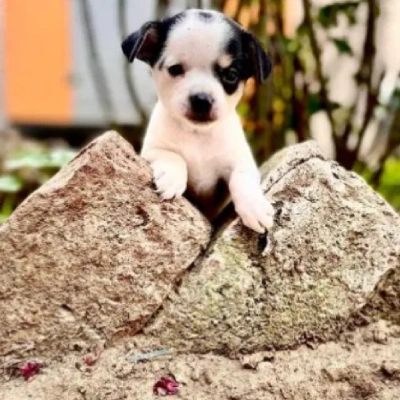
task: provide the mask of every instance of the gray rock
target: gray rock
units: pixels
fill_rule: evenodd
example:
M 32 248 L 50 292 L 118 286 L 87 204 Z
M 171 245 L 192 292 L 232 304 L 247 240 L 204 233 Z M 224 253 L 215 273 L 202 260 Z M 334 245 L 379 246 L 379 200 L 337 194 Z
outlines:
M 90 144 L 68 165 L 24 202 L 0 229 L 0 271 L 1 277 L 0 300 L 0 355 L 55 354 L 69 349 L 91 347 L 100 343 L 110 342 L 139 331 L 160 306 L 176 280 L 192 263 L 207 244 L 210 237 L 210 226 L 203 216 L 184 199 L 167 202 L 160 201 L 152 186 L 151 172 L 148 164 L 136 155 L 132 147 L 115 132 L 108 132 Z
M 260 236 L 244 228 L 238 219 L 231 220 L 215 240 L 202 261 L 185 276 L 178 291 L 170 294 L 162 309 L 145 331 L 147 335 L 153 336 L 163 344 L 182 350 L 231 352 L 242 351 L 257 351 L 271 347 L 280 348 L 290 347 L 307 341 L 326 340 L 335 336 L 345 325 L 351 315 L 367 304 L 369 297 L 380 279 L 399 266 L 400 242 L 400 219 L 387 203 L 356 175 L 341 168 L 337 163 L 325 160 L 312 141 L 289 148 L 275 157 L 263 168 L 266 193 L 276 207 L 276 224 L 267 236 Z

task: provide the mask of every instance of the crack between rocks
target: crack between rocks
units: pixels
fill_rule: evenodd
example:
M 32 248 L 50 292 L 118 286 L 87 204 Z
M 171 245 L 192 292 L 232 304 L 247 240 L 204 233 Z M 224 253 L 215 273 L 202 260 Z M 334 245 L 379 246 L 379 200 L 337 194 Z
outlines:
M 223 228 L 231 223 L 238 216 L 234 211 L 232 215 L 232 202 L 230 201 L 221 213 L 222 218 L 217 218 L 217 222 L 213 228 L 213 229 L 209 243 L 205 246 L 203 250 L 181 275 L 179 275 L 172 284 L 172 287 L 165 297 L 162 303 L 153 313 L 138 333 L 138 334 L 142 332 L 152 324 L 163 311 L 166 303 L 169 299 L 169 295 L 173 290 L 179 296 L 179 290 L 184 280 L 190 273 L 194 269 L 200 266 L 219 237 L 220 237 L 224 230 Z M 298 159 L 283 175 L 276 180 L 270 183 L 263 191 L 265 195 L 273 186 L 280 182 L 286 176 L 301 165 L 313 159 L 318 159 L 326 161 L 322 155 L 314 155 Z M 268 177 L 275 168 L 265 175 Z

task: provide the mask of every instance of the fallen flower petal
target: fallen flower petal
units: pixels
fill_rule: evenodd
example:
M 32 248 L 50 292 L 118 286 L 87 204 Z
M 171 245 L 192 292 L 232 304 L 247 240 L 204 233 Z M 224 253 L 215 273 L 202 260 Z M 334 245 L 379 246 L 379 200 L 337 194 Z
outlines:
M 153 388 L 153 393 L 156 395 L 173 395 L 177 394 L 179 386 L 179 384 L 173 377 L 169 376 L 167 377 L 163 377 L 157 382 L 156 383 Z
M 27 380 L 39 373 L 42 367 L 43 366 L 41 362 L 35 361 L 29 361 L 31 362 L 26 362 L 20 369 L 20 374 Z
M 98 360 L 98 356 L 91 354 L 89 354 L 83 357 L 83 359 L 84 363 L 89 366 L 93 366 L 97 361 Z
M 83 361 L 86 365 L 91 366 L 93 366 L 98 360 L 101 354 L 101 350 L 96 350 L 91 353 L 88 354 L 83 357 Z

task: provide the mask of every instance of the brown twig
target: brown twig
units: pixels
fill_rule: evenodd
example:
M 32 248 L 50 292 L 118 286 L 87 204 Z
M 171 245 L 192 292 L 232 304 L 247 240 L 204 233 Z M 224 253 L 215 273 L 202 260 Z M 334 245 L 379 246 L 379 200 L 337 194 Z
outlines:
M 376 51 L 375 41 L 376 27 L 376 12 L 378 5 L 376 0 L 368 0 L 368 12 L 365 41 L 364 41 L 363 52 L 358 73 L 356 75 L 356 79 L 359 84 L 359 91 L 355 101 L 350 110 L 349 116 L 342 135 L 336 142 L 336 149 L 342 164 L 347 168 L 352 168 L 356 162 L 361 145 L 367 129 L 371 121 L 378 99 L 380 87 L 384 74 L 382 74 L 376 87 L 373 87 L 373 76 Z M 348 139 L 355 129 L 354 124 L 354 115 L 361 98 L 361 89 L 365 87 L 367 93 L 366 108 L 363 120 L 359 130 L 355 147 L 351 150 L 347 148 L 348 144 Z
M 364 135 L 373 115 L 374 110 L 377 105 L 380 85 L 384 76 L 383 73 L 376 88 L 373 88 L 373 81 L 374 64 L 376 52 L 375 40 L 376 28 L 376 11 L 379 7 L 376 0 L 368 0 L 368 8 L 367 29 L 365 41 L 364 45 L 363 58 L 361 62 L 361 67 L 359 73 L 359 81 L 366 86 L 367 94 L 367 99 L 366 110 L 357 140 L 355 151 L 355 157 L 357 157 Z

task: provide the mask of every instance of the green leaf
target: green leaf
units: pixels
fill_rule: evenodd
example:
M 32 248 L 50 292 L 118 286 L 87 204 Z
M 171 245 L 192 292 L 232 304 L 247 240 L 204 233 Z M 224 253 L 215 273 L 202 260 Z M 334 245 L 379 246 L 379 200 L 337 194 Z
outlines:
M 353 53 L 352 49 L 346 40 L 343 39 L 333 38 L 331 40 L 335 45 L 339 53 L 342 54 L 353 55 Z
M 332 5 L 321 8 L 317 17 L 318 22 L 325 28 L 328 28 L 337 25 L 338 21 L 337 20 L 337 11 L 335 7 L 335 5 Z
M 318 93 L 314 93 L 309 95 L 307 103 L 307 109 L 309 114 L 312 115 L 326 108 L 323 105 L 323 103 L 319 94 Z
M 70 150 L 61 149 L 57 149 L 52 151 L 49 155 L 52 162 L 53 166 L 60 168 L 64 167 L 67 163 L 68 164 L 77 154 L 78 153 Z
M 62 168 L 65 165 L 77 154 L 70 150 L 57 149 L 50 152 L 42 153 L 24 153 L 17 155 L 13 158 L 5 162 L 5 169 L 9 171 L 13 171 L 23 169 L 34 169 L 36 170 L 49 168 L 56 169 Z
M 350 25 L 354 25 L 356 21 L 356 13 L 357 9 L 361 2 L 359 1 L 349 1 L 347 2 L 330 4 L 326 6 L 320 8 L 317 18 L 318 22 L 324 27 L 327 28 L 335 26 L 338 24 L 338 17 L 340 13 L 344 14 L 347 18 Z
M 0 224 L 4 223 L 9 217 L 12 213 L 14 209 L 15 205 L 14 199 L 12 195 L 7 195 L 3 200 L 0 211 Z
M 19 192 L 22 188 L 23 187 L 23 183 L 18 177 L 11 175 L 6 175 L 4 176 L 0 176 L 0 192 L 5 193 L 15 193 Z
M 299 50 L 301 46 L 300 42 L 298 38 L 295 38 L 291 39 L 286 37 L 282 37 L 282 42 L 283 46 L 287 52 L 292 53 L 297 53 Z
M 312 115 L 320 111 L 326 110 L 326 106 L 323 102 L 319 93 L 312 93 L 308 96 L 307 105 L 307 109 L 309 114 Z M 341 107 L 340 103 L 330 101 L 330 107 L 332 111 L 334 111 Z

